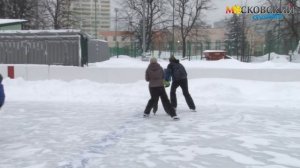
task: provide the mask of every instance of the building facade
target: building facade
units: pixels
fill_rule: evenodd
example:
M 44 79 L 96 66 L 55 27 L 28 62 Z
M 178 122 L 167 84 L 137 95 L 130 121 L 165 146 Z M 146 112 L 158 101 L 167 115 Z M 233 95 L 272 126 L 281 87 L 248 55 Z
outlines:
M 80 29 L 84 32 L 89 34 L 93 37 L 98 38 L 102 38 L 104 37 L 99 37 L 99 32 L 103 31 L 107 31 L 110 30 L 110 0 L 72 0 L 71 2 L 70 9 L 74 18 L 74 20 L 77 20 L 77 24 L 73 27 Z
M 107 41 L 109 47 L 116 47 L 118 45 L 119 47 L 130 46 L 131 44 L 134 40 L 134 32 L 124 31 L 103 31 L 99 33 L 99 36 L 103 37 L 103 39 Z

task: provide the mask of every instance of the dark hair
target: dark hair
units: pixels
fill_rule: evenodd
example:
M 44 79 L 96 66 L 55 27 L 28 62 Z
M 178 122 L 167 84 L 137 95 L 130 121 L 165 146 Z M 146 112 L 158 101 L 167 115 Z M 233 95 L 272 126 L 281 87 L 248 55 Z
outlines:
M 0 83 L 2 83 L 3 77 L 1 73 L 0 76 Z
M 170 62 L 175 62 L 176 60 L 177 59 L 173 56 L 175 55 L 171 55 L 169 59 Z

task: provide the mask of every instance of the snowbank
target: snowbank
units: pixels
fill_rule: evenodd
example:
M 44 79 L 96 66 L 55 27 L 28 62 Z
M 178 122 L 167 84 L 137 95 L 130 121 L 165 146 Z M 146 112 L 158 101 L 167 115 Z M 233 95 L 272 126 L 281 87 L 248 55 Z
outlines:
M 129 83 L 136 82 L 140 80 L 144 80 L 144 74 L 149 62 L 141 61 L 141 58 L 131 58 L 127 56 L 119 56 L 119 58 L 114 57 L 107 61 L 91 64 L 87 67 L 58 66 L 36 65 L 13 65 L 15 70 L 15 77 L 31 81 L 36 80 L 59 80 L 70 81 L 79 79 L 83 79 L 103 83 Z M 224 78 L 245 79 L 252 80 L 275 81 L 300 81 L 300 64 L 287 62 L 285 63 L 280 62 L 281 58 L 275 59 L 279 61 L 271 61 L 260 63 L 246 63 L 240 62 L 234 59 L 227 59 L 216 61 L 192 60 L 193 61 L 183 60 L 181 62 L 186 68 L 190 79 L 209 78 Z M 7 75 L 7 65 L 0 65 L 0 72 L 5 78 Z M 159 62 L 163 68 L 166 68 L 169 62 L 163 59 L 159 59 Z
M 273 52 L 271 53 L 270 54 L 270 62 L 277 63 L 287 63 L 288 65 L 290 58 L 290 56 L 288 55 L 280 55 Z M 251 57 L 252 59 L 251 61 L 255 63 L 256 62 L 268 62 L 269 54 L 264 54 L 266 55 L 255 57 Z
M 87 80 L 75 80 L 70 82 L 66 82 L 58 80 L 30 81 L 26 81 L 22 79 L 17 79 L 13 80 L 9 79 L 5 79 L 3 82 L 7 98 L 7 101 L 44 102 L 52 101 L 57 102 L 82 102 L 89 103 L 96 102 L 117 103 L 136 102 L 138 97 L 144 104 L 149 97 L 148 84 L 146 81 L 140 81 L 133 83 L 125 84 L 103 83 L 92 82 Z M 278 83 L 266 82 L 250 81 L 227 79 L 206 79 L 193 79 L 189 80 L 189 88 L 192 95 L 201 100 L 201 104 L 213 104 L 219 102 L 227 104 L 233 104 L 237 103 L 241 104 L 246 103 L 254 103 L 264 105 L 268 103 L 281 105 L 287 107 L 292 106 L 298 106 L 300 101 L 300 82 L 276 82 Z M 179 88 L 178 92 L 179 96 L 181 91 Z M 170 88 L 167 88 L 168 93 Z

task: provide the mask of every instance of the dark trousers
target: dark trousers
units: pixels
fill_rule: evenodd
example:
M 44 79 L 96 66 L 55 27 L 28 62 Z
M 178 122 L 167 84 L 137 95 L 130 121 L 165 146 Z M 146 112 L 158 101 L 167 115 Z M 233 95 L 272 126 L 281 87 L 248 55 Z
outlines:
M 150 114 L 150 112 L 154 105 L 157 104 L 159 98 L 160 98 L 164 109 L 171 117 L 176 116 L 176 114 L 175 110 L 172 106 L 169 100 L 164 87 L 163 86 L 161 87 L 151 87 L 149 88 L 151 97 L 148 103 L 144 112 L 146 114 Z
M 0 98 L 0 110 L 1 108 L 4 104 L 5 100 L 4 96 L 3 98 Z
M 186 101 L 190 109 L 194 109 L 196 108 L 193 100 L 188 90 L 188 81 L 187 79 L 183 79 L 181 80 L 173 81 L 171 87 L 170 95 L 171 99 L 171 103 L 174 108 L 178 107 L 177 106 L 176 89 L 180 86 L 181 88 Z

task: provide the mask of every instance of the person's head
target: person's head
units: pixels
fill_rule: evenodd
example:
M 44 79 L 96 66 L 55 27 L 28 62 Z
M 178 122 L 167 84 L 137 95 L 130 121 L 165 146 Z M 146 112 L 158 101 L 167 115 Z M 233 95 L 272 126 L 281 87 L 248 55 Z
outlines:
M 0 76 L 0 83 L 2 83 L 3 77 L 1 73 Z
M 169 62 L 175 62 L 176 60 L 177 59 L 173 56 L 175 55 L 171 55 L 169 59 Z
M 153 56 L 150 60 L 150 63 L 157 63 L 157 59 L 154 57 Z

